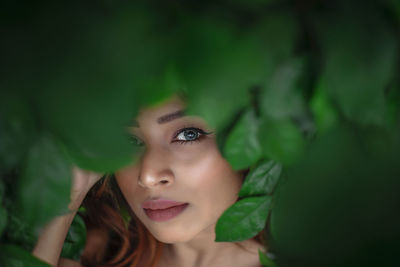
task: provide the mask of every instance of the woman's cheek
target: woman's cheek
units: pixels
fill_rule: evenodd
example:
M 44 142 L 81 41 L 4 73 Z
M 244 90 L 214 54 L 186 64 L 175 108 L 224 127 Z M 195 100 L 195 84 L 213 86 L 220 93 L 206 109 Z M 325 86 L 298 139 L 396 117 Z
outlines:
M 115 175 L 117 183 L 121 191 L 129 203 L 130 201 L 130 197 L 134 195 L 138 190 L 138 181 L 137 181 L 139 173 L 139 168 L 136 166 L 129 166 L 119 171 L 115 172 Z
M 207 137 L 202 140 L 191 143 L 172 143 L 170 149 L 171 155 L 174 159 L 174 163 L 179 164 L 188 164 L 195 163 L 199 161 L 208 156 L 212 157 L 214 153 L 219 152 L 214 139 L 210 137 Z
M 203 153 L 199 153 L 195 156 L 191 157 L 196 160 L 190 161 L 187 159 L 185 163 L 181 165 L 181 170 L 177 173 L 180 178 L 185 180 L 179 182 L 184 184 L 188 189 L 190 188 L 193 194 L 199 195 L 202 198 L 214 196 L 223 196 L 220 194 L 224 192 L 225 188 L 228 188 L 236 192 L 241 183 L 236 174 L 230 167 L 226 160 L 222 157 L 217 149 Z

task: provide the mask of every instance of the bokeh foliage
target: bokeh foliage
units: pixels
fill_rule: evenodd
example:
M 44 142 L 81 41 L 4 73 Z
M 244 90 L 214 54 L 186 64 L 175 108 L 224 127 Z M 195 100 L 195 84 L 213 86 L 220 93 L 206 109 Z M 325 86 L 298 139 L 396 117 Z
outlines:
M 136 159 L 138 148 L 130 144 L 126 129 L 142 107 L 157 104 L 174 94 L 182 95 L 188 105 L 187 113 L 201 116 L 216 130 L 220 149 L 235 170 L 250 169 L 239 195 L 240 200 L 223 214 L 217 225 L 217 241 L 237 241 L 251 238 L 267 225 L 269 254 L 260 254 L 261 263 L 270 266 L 394 266 L 400 235 L 398 209 L 399 202 L 400 100 L 399 59 L 400 7 L 398 0 L 354 1 L 292 0 L 144 1 L 135 4 L 122 1 L 69 1 L 63 4 L 44 1 L 32 3 L 23 0 L 0 3 L 2 27 L 0 98 L 0 204 L 1 266 L 43 266 L 28 253 L 33 247 L 38 230 L 51 218 L 65 212 L 69 197 L 71 165 L 102 172 L 111 172 Z M 84 241 L 84 227 L 77 216 L 62 254 L 77 259 Z

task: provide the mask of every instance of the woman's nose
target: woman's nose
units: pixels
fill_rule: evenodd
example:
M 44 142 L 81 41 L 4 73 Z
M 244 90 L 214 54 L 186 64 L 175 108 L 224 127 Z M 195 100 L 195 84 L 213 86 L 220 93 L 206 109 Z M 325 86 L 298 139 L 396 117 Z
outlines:
M 170 167 L 168 154 L 158 149 L 149 149 L 143 154 L 141 162 L 141 166 L 138 179 L 138 184 L 145 188 L 152 188 L 162 186 L 170 186 L 174 183 L 175 179 L 174 174 Z

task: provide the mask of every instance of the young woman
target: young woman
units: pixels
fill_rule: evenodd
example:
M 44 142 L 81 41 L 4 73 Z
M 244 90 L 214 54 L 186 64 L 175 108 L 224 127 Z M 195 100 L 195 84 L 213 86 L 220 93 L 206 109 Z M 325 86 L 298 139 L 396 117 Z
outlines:
M 237 200 L 239 191 L 245 175 L 245 171 L 234 171 L 229 164 L 221 155 L 217 147 L 214 130 L 209 128 L 203 118 L 184 115 L 185 104 L 177 97 L 173 97 L 159 105 L 142 110 L 130 131 L 137 145 L 143 145 L 143 153 L 137 162 L 118 171 L 113 175 L 99 181 L 100 175 L 75 168 L 70 208 L 74 212 L 85 198 L 84 204 L 87 208 L 88 241 L 80 263 L 58 258 L 67 232 L 75 213 L 56 218 L 42 231 L 33 254 L 54 266 L 134 266 L 183 267 L 199 266 L 259 267 L 258 249 L 264 249 L 258 238 L 237 243 L 215 242 L 215 225 L 222 213 Z M 126 219 L 125 213 L 130 214 L 131 219 Z M 88 191 L 97 182 L 94 188 Z

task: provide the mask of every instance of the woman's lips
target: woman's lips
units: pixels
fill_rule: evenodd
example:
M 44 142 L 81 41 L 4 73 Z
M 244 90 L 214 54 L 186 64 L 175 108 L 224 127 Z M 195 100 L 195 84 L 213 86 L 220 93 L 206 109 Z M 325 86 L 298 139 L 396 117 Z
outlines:
M 146 214 L 151 220 L 160 222 L 169 220 L 177 216 L 182 212 L 183 212 L 188 205 L 188 203 L 178 202 L 170 200 L 160 199 L 155 199 L 157 200 L 152 200 L 146 201 L 142 204 L 142 208 L 143 208 Z

